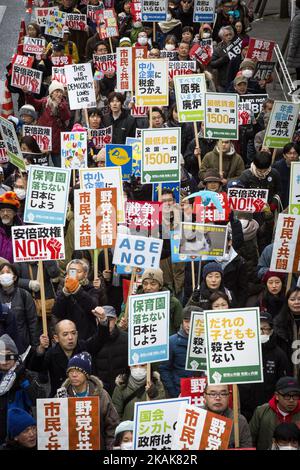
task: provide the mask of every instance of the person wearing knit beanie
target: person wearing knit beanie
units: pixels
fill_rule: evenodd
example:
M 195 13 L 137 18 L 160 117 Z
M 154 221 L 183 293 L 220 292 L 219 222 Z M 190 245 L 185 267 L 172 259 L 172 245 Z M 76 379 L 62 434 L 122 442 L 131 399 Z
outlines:
M 35 122 L 37 118 L 37 113 L 33 105 L 27 104 L 26 104 L 22 106 L 19 111 L 19 115 L 23 122 L 27 125 L 33 125 Z
M 57 80 L 53 80 L 49 86 L 49 95 L 51 98 L 52 93 L 55 91 L 59 90 L 63 92 L 64 92 L 64 86 L 59 82 Z
M 67 376 L 71 370 L 75 369 L 83 373 L 87 378 L 91 375 L 92 367 L 91 355 L 87 352 L 83 352 L 81 353 L 76 355 L 71 358 L 68 363 L 67 370 Z
M 0 337 L 0 355 L 2 355 L 8 352 L 14 354 L 14 355 L 18 355 L 18 350 L 16 345 L 12 338 L 7 334 L 5 334 Z
M 206 264 L 203 269 L 203 279 L 205 279 L 208 274 L 214 272 L 220 273 L 222 277 L 223 275 L 223 271 L 222 266 L 218 263 L 213 261 Z
M 16 193 L 12 191 L 4 192 L 0 197 L 0 224 L 6 232 L 1 235 L 2 239 L 2 251 L 1 255 L 7 259 L 11 262 L 13 262 L 12 248 L 11 235 L 11 225 L 19 225 L 22 223 L 18 217 L 17 213 L 20 206 L 20 202 L 17 197 Z M 7 241 L 5 244 L 3 239 L 6 237 Z
M 0 196 L 0 212 L 1 210 L 2 209 L 9 208 L 13 210 L 16 214 L 20 206 L 20 203 L 18 199 L 16 194 L 12 191 L 10 191 L 5 193 Z
M 24 410 L 20 408 L 11 408 L 8 412 L 8 416 L 7 420 L 8 424 L 8 438 L 16 440 L 20 446 L 28 448 L 32 448 L 36 446 L 37 435 L 36 430 L 36 421 L 29 413 Z
M 163 286 L 163 272 L 160 268 L 156 269 L 155 269 L 150 268 L 145 270 L 142 276 L 142 280 L 143 290 L 145 293 L 156 292 Z M 158 287 L 157 285 L 153 284 L 158 284 Z
M 273 277 L 280 279 L 283 284 L 283 280 L 284 282 L 286 278 L 286 274 L 281 272 L 277 272 L 269 270 L 267 270 L 262 279 L 263 284 L 264 283 L 267 283 L 268 280 Z

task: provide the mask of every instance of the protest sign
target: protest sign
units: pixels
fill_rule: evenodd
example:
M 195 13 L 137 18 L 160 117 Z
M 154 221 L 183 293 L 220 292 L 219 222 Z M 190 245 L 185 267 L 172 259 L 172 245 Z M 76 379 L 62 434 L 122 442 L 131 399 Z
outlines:
M 181 128 L 161 128 L 159 129 L 142 129 L 142 149 L 141 172 L 141 183 L 153 183 L 176 182 L 180 181 L 180 162 Z
M 263 147 L 276 148 L 282 148 L 288 143 L 293 141 L 293 136 L 299 112 L 300 104 L 282 101 L 275 101 L 274 103 L 268 123 L 263 143 Z
M 95 6 L 96 5 L 87 5 L 87 19 L 89 19 L 92 23 L 97 24 L 97 19 L 104 9 L 104 6 L 102 2 L 99 2 L 99 4 Z
M 222 207 L 221 211 L 217 209 L 212 199 L 205 207 L 202 202 L 201 197 L 197 196 L 194 201 L 194 210 L 196 217 L 196 223 L 209 223 L 227 221 L 229 220 L 229 216 L 230 210 L 227 195 L 224 191 L 220 193 L 215 193 L 220 202 Z
M 133 448 L 135 450 L 171 450 L 172 441 L 179 411 L 179 407 L 183 402 L 187 405 L 191 403 L 189 398 L 174 398 L 176 399 L 162 400 L 155 400 L 148 402 L 135 403 L 134 414 Z
M 100 405 L 98 396 L 92 397 L 92 396 L 87 397 L 51 398 L 37 400 L 37 424 L 38 450 L 100 450 Z
M 207 383 L 206 377 L 185 377 L 180 379 L 180 397 L 190 397 L 191 401 L 191 405 L 198 407 L 205 407 L 204 395 L 204 391 Z
M 111 72 L 116 72 L 117 68 L 116 59 L 116 54 L 107 54 L 95 55 L 94 53 L 93 58 L 93 62 L 95 69 L 104 73 L 108 72 L 113 73 Z
M 132 47 L 116 47 L 116 60 L 118 73 L 117 76 L 117 90 L 120 92 L 131 91 L 133 90 L 132 71 Z
M 32 136 L 36 141 L 40 148 L 41 152 L 47 152 L 52 150 L 52 129 L 51 127 L 39 126 L 35 126 L 25 125 L 25 123 L 22 127 L 22 132 L 23 136 Z
M 34 10 L 35 20 L 37 24 L 41 27 L 46 27 L 47 25 L 47 18 L 51 11 L 56 10 L 58 10 L 58 7 L 48 7 L 46 8 L 35 8 Z
M 22 152 L 24 159 L 30 164 L 44 166 L 48 166 L 49 162 L 49 154 L 47 153 L 38 153 Z
M 207 361 L 207 370 L 208 384 L 212 385 L 221 384 L 233 384 L 254 383 L 263 382 L 263 369 L 260 336 L 260 315 L 258 307 L 240 309 L 216 310 L 204 311 L 204 327 L 206 343 Z
M 34 61 L 34 57 L 30 56 L 25 56 L 17 54 L 14 54 L 11 63 L 12 65 L 16 64 L 17 65 L 23 66 L 27 68 L 32 68 L 33 63 Z
M 206 91 L 206 83 L 204 74 L 195 74 L 188 76 L 175 76 L 174 80 L 176 99 L 178 118 L 178 122 L 188 122 L 203 121 L 204 117 L 204 94 Z
M 300 215 L 293 215 L 280 213 L 278 216 L 275 235 L 270 268 L 271 271 L 277 271 L 287 273 L 295 273 L 300 271 Z
M 273 51 L 275 46 L 275 42 L 263 39 L 259 39 L 251 37 L 250 38 L 250 39 L 246 57 L 247 58 L 251 60 L 260 61 L 270 62 L 272 58 Z
M 250 95 L 240 95 L 239 100 L 239 106 L 243 104 L 244 103 L 246 103 L 250 105 L 250 109 L 256 119 L 262 110 L 263 105 L 266 99 L 268 99 L 268 95 L 266 94 L 254 95 L 248 94 Z
M 130 229 L 130 233 L 133 234 L 149 236 L 155 237 L 159 237 L 159 226 L 161 223 L 161 202 L 145 201 L 133 201 L 127 200 L 125 206 L 125 220 L 126 226 Z
M 97 167 L 99 168 L 88 168 L 79 170 L 80 180 L 80 188 L 83 189 L 106 188 L 110 188 L 115 187 L 117 190 L 117 219 L 118 223 L 123 223 L 125 219 L 124 212 L 124 202 L 122 180 L 122 175 L 120 167 L 103 168 Z
M 190 58 L 198 61 L 202 64 L 204 65 L 208 65 L 212 58 L 213 50 L 213 43 L 212 39 L 207 38 L 209 39 L 204 39 L 200 40 L 199 44 L 194 44 L 191 48 L 189 52 L 189 54 Z
M 61 260 L 65 259 L 64 244 L 64 236 L 63 225 L 45 225 L 41 226 L 37 225 L 12 226 L 12 235 L 13 257 L 15 263 L 20 262 L 36 261 L 40 260 L 44 261 L 49 260 Z
M 253 77 L 253 79 L 259 81 L 263 80 L 268 81 L 271 77 L 275 67 L 276 62 L 270 62 L 260 61 L 258 62 L 257 62 Z
M 75 250 L 85 249 L 110 248 L 114 246 L 116 238 L 117 224 L 117 192 L 116 188 L 96 188 L 98 189 L 86 190 L 83 189 L 74 191 L 74 209 L 75 215 L 74 219 L 75 227 L 74 233 L 75 239 Z
M 136 177 L 140 177 L 141 175 L 141 158 L 142 152 L 141 141 L 142 140 L 134 138 L 128 137 L 126 139 L 126 145 L 131 145 L 132 149 L 132 172 Z
M 204 322 L 204 318 L 203 313 L 196 312 L 192 312 L 188 343 L 186 358 L 185 370 L 189 370 L 193 371 L 197 370 L 206 371 L 206 350 L 205 343 Z
M 206 224 L 183 222 L 182 224 L 181 239 L 179 249 L 179 253 L 191 256 L 212 256 L 215 258 L 223 257 L 226 249 L 227 239 L 227 226 L 221 226 Z
M 85 168 L 88 166 L 87 161 L 87 132 L 61 132 L 61 167 L 63 168 L 74 169 Z
M 66 25 L 67 15 L 68 14 L 57 9 L 51 9 L 48 14 L 47 18 L 46 19 L 46 23 L 45 34 L 48 35 L 57 37 L 62 38 L 63 36 L 63 30 Z
M 84 64 L 74 64 L 65 66 L 65 73 L 67 84 L 67 88 L 71 110 L 79 109 L 83 109 L 87 108 L 96 107 L 96 98 L 91 65 L 89 62 Z
M 132 16 L 134 22 L 142 21 L 141 10 L 141 0 L 133 0 L 131 3 L 130 12 Z
M 54 67 L 53 65 L 52 70 L 52 80 L 55 80 L 62 84 L 65 88 L 67 85 L 65 73 L 64 67 Z
M 300 162 L 291 162 L 290 177 L 290 181 L 289 204 L 289 213 L 295 215 L 300 215 Z
M 88 129 L 88 133 L 91 138 L 94 145 L 97 150 L 99 150 L 103 148 L 106 144 L 110 144 L 112 141 L 112 126 L 110 126 L 105 128 L 99 129 Z
M 13 123 L 2 117 L 0 117 L 0 129 L 1 133 L 7 152 L 8 157 L 10 162 L 17 167 L 22 171 L 26 171 L 26 167 L 21 150 L 20 146 Z
M 253 114 L 251 109 L 251 105 L 248 101 L 244 102 L 239 101 L 238 104 L 238 120 L 239 126 L 242 125 L 250 125 L 252 122 L 252 118 Z
M 23 52 L 25 53 L 37 55 L 41 56 L 44 50 L 46 43 L 45 39 L 41 38 L 34 38 L 27 36 L 24 37 L 23 48 Z
M 212 139 L 225 139 L 238 140 L 238 95 L 234 94 L 205 93 L 205 109 L 206 111 L 204 115 L 204 137 Z
M 123 181 L 129 181 L 132 173 L 132 147 L 129 145 L 108 144 L 105 146 L 106 154 L 106 167 L 110 167 L 117 166 L 121 167 Z
M 162 22 L 166 21 L 168 8 L 168 0 L 141 0 L 141 20 L 148 22 Z
M 177 52 L 176 50 L 172 51 L 162 50 L 160 52 L 160 58 L 165 58 L 170 60 L 168 61 L 176 61 L 177 59 Z
M 247 212 L 261 212 L 266 206 L 268 202 L 268 195 L 269 191 L 266 189 L 258 189 L 254 188 L 252 189 L 232 188 L 228 188 L 228 197 L 229 205 L 232 210 Z
M 39 95 L 41 86 L 43 73 L 41 71 L 21 66 L 14 64 L 12 70 L 11 85 L 17 88 L 23 89 L 25 88 L 27 92 L 34 93 Z
M 86 14 L 74 13 L 67 13 L 66 25 L 70 30 L 74 30 L 85 31 L 85 30 L 87 26 L 87 16 Z
M 191 257 L 187 255 L 179 254 L 180 236 L 180 232 L 176 231 L 170 231 L 170 237 L 171 253 L 171 257 L 172 263 L 193 262 L 197 261 L 201 261 L 202 258 L 194 255 Z
M 174 61 L 169 61 L 169 79 L 172 80 L 175 76 L 180 75 L 188 75 L 192 74 L 196 72 L 196 62 L 191 60 L 189 61 L 180 61 L 176 60 Z
M 215 18 L 215 0 L 194 0 L 193 22 L 196 23 L 213 23 Z
M 182 404 L 180 407 L 176 429 L 174 435 L 172 449 L 175 450 L 224 450 L 228 448 L 233 421 L 231 419 L 227 418 L 222 415 L 213 413 L 192 405 L 188 405 Z
M 238 37 L 226 47 L 226 52 L 230 61 L 235 58 L 241 54 L 242 40 L 242 39 Z
M 162 249 L 163 241 L 155 238 L 129 235 L 118 233 L 113 258 L 113 264 L 117 264 L 145 269 L 150 268 L 159 269 L 160 257 Z
M 65 76 L 64 66 L 72 64 L 72 58 L 70 55 L 58 56 L 53 56 L 52 54 L 51 59 L 51 61 L 54 67 L 59 67 L 63 69 L 60 72 L 64 74 Z M 53 71 L 53 68 L 52 69 Z
M 131 109 L 131 115 L 134 117 L 147 117 L 149 111 L 149 107 L 145 106 L 139 106 L 133 105 Z
M 135 86 L 136 104 L 139 106 L 168 106 L 169 93 L 168 86 L 168 59 L 137 59 L 135 65 Z
M 139 59 L 147 59 L 148 53 L 148 48 L 147 46 L 143 46 L 135 47 L 137 46 L 132 46 L 132 82 L 134 90 L 133 91 L 135 90 L 136 78 L 136 60 Z
M 179 204 L 180 200 L 180 182 L 172 183 L 167 182 L 163 182 L 162 184 L 161 182 L 161 188 L 162 192 L 165 189 L 169 189 L 172 191 L 175 202 Z M 158 201 L 159 197 L 159 184 L 154 183 L 153 186 L 152 197 L 153 201 Z
M 4 164 L 8 162 L 9 160 L 8 153 L 7 155 L 7 150 L 5 144 L 6 143 L 2 140 L 0 140 L 0 164 Z
M 141 364 L 149 364 L 154 362 L 165 361 L 169 360 L 169 328 L 170 306 L 170 291 L 159 291 L 161 292 L 137 295 L 129 295 L 128 299 L 129 303 L 128 334 L 128 365 L 131 366 Z
M 110 8 L 105 8 L 103 12 L 99 14 L 98 19 L 99 17 L 99 35 L 100 39 L 105 39 L 119 36 L 117 18 L 114 9 Z

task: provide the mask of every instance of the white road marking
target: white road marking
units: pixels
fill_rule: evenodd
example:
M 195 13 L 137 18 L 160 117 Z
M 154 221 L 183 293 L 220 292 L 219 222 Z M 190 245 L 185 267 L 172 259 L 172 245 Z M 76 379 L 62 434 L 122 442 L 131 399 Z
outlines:
M 0 5 L 0 25 L 2 21 L 7 7 L 5 6 Z

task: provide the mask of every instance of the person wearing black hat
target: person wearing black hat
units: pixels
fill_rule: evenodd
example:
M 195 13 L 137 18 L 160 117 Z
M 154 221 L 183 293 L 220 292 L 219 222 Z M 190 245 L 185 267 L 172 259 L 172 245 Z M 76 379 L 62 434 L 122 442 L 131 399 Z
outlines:
M 293 377 L 286 376 L 279 379 L 276 384 L 274 395 L 269 402 L 257 407 L 249 424 L 252 436 L 254 446 L 259 450 L 267 450 L 271 447 L 274 430 L 278 424 L 283 423 L 299 422 L 300 418 L 300 386 L 298 380 Z
M 269 401 L 273 395 L 277 381 L 288 373 L 289 367 L 288 359 L 284 351 L 278 346 L 276 336 L 273 330 L 273 322 L 272 315 L 267 312 L 262 312 L 260 315 L 260 325 L 261 331 L 260 338 L 262 345 L 263 374 L 264 380 L 262 383 L 255 383 L 239 385 L 240 401 L 242 414 L 250 421 L 256 407 Z
M 271 450 L 300 450 L 300 430 L 298 426 L 294 423 L 280 423 L 276 428 L 274 432 Z
M 191 314 L 193 311 L 200 312 L 203 310 L 199 307 L 192 306 L 188 306 L 183 309 L 183 320 L 179 331 L 169 338 L 169 360 L 161 363 L 159 367 L 160 376 L 165 388 L 167 391 L 170 398 L 178 397 L 180 393 L 180 379 L 186 377 L 192 377 L 198 374 L 197 372 L 185 370 L 186 358 L 188 344 L 188 340 L 190 328 Z

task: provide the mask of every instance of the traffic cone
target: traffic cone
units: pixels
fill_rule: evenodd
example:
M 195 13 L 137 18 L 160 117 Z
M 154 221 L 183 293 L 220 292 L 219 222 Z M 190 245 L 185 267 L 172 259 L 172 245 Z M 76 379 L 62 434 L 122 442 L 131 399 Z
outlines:
M 27 13 L 31 14 L 32 12 L 33 0 L 26 0 L 26 13 Z
M 19 36 L 18 40 L 17 53 L 18 54 L 23 55 L 23 39 L 26 35 L 26 31 L 25 20 L 23 19 L 21 20 Z
M 10 92 L 8 88 L 8 83 L 7 78 L 4 83 L 4 93 L 3 102 L 1 108 L 1 117 L 3 117 L 7 119 L 9 116 L 14 114 L 14 111 L 12 97 Z

